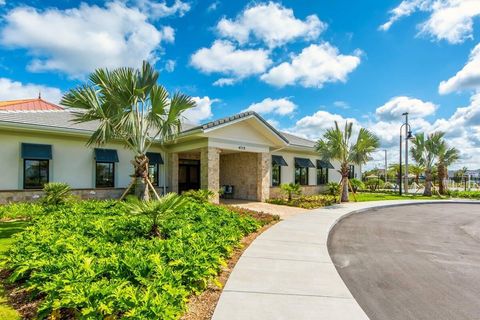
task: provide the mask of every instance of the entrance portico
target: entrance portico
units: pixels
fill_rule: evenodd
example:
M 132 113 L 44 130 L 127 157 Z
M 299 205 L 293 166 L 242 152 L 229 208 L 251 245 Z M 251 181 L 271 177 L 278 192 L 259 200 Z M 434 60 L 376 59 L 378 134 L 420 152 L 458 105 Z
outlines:
M 281 148 L 287 145 L 286 141 L 269 125 L 252 114 L 251 116 L 236 119 L 210 127 L 204 128 L 197 135 L 189 134 L 188 139 L 180 140 L 169 148 L 170 156 L 172 190 L 178 192 L 184 191 L 186 187 L 195 187 L 190 178 L 196 178 L 193 162 L 186 170 L 183 163 L 186 159 L 199 160 L 200 174 L 199 188 L 207 189 L 215 192 L 214 202 L 218 202 L 218 191 L 225 185 L 234 186 L 233 198 L 249 200 L 264 201 L 269 198 L 271 161 L 270 150 Z

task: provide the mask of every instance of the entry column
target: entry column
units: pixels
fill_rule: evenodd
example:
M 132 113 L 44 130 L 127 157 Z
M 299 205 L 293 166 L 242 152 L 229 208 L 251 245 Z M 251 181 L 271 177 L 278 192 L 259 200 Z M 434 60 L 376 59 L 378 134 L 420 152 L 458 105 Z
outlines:
M 210 190 L 214 192 L 215 196 L 213 197 L 212 202 L 217 203 L 219 202 L 219 197 L 218 192 L 220 188 L 219 180 L 220 162 L 220 149 L 211 147 L 206 147 L 201 149 L 200 166 L 200 177 L 201 189 Z
M 257 156 L 257 200 L 263 202 L 269 198 L 270 184 L 271 161 L 271 157 L 269 153 L 258 153 Z

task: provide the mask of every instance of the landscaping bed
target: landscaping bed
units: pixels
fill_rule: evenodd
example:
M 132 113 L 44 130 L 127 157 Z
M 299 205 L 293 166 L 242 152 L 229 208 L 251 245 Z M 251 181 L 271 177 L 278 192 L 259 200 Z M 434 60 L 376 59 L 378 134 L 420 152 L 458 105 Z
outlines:
M 14 237 L 14 244 L 7 253 L 4 268 L 12 285 L 8 287 L 11 300 L 24 318 L 38 318 L 125 319 L 177 319 L 195 304 L 188 304 L 192 297 L 199 294 L 197 307 L 210 310 L 206 314 L 212 313 L 217 297 L 202 300 L 201 292 L 219 291 L 227 276 L 235 261 L 241 254 L 240 246 L 249 243 L 248 236 L 254 237 L 263 227 L 277 221 L 274 217 L 251 212 L 230 208 L 192 201 L 178 211 L 162 219 L 159 226 L 163 238 L 148 236 L 152 225 L 143 215 L 132 215 L 124 204 L 112 201 L 83 201 L 39 209 L 33 205 L 35 215 L 27 214 L 32 220 L 26 231 Z M 5 216 L 6 207 L 1 207 L 0 212 Z M 25 210 L 31 205 L 22 205 Z M 234 255 L 234 260 L 228 261 Z
M 278 198 L 268 199 L 267 202 L 272 204 L 283 205 L 302 208 L 307 209 L 313 209 L 327 206 L 335 204 L 336 200 L 334 196 L 328 195 L 314 195 L 310 196 L 301 196 L 294 198 L 290 200 L 282 198 Z

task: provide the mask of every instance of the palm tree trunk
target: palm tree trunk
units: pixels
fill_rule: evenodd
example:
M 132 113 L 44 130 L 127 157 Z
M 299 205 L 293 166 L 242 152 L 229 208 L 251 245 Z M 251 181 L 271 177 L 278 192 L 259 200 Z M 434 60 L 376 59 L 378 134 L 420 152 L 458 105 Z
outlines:
M 143 201 L 150 201 L 149 187 L 148 189 L 147 179 L 149 179 L 148 174 L 148 159 L 145 155 L 141 154 L 136 156 L 135 157 L 134 165 L 135 169 L 135 180 L 136 178 L 135 187 L 135 196 L 139 199 Z
M 431 171 L 430 169 L 426 169 L 425 172 L 425 186 L 423 195 L 426 196 L 432 196 L 432 176 Z
M 439 162 L 438 167 L 439 188 L 439 193 L 442 195 L 446 194 L 445 193 L 445 184 L 444 186 L 445 178 L 445 168 L 443 162 Z
M 348 171 L 349 171 L 347 163 L 342 163 L 341 168 L 341 173 L 342 177 L 341 184 L 342 189 L 341 202 L 349 202 L 349 195 L 348 184 L 349 186 L 348 179 Z

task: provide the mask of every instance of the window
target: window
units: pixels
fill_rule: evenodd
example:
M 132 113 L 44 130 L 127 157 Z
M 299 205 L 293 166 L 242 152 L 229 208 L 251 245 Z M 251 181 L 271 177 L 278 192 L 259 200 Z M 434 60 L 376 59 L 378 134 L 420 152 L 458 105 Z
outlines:
M 308 167 L 303 167 L 295 166 L 295 183 L 297 184 L 304 185 L 308 185 Z
M 149 164 L 149 170 L 148 172 L 150 181 L 152 182 L 153 186 L 159 186 L 159 178 L 158 180 L 159 174 L 159 165 L 157 164 Z
M 317 168 L 317 185 L 323 185 L 328 183 L 328 168 L 326 168 L 320 167 L 322 168 Z
M 114 187 L 115 185 L 114 181 L 115 171 L 115 163 L 113 162 L 98 162 L 97 160 L 96 165 L 96 188 L 105 188 Z
M 43 188 L 44 184 L 49 183 L 49 160 L 24 159 L 24 189 L 39 189 Z
M 349 165 L 349 169 L 348 178 L 351 179 L 355 178 L 355 169 L 354 165 Z
M 279 186 L 281 183 L 281 166 L 276 164 L 273 164 L 272 167 L 272 186 Z

